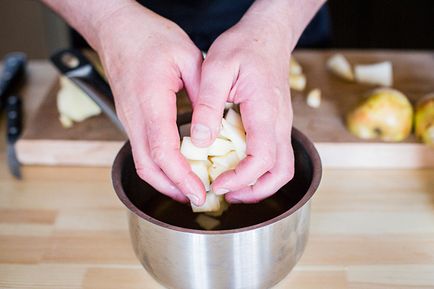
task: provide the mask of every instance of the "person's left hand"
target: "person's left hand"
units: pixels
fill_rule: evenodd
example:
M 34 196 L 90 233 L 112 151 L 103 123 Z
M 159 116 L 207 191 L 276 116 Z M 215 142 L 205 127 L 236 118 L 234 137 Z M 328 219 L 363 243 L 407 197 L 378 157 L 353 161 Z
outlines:
M 226 193 L 226 199 L 232 203 L 248 203 L 257 202 L 273 194 L 292 178 L 294 173 L 294 159 L 291 143 L 292 111 L 288 79 L 291 45 L 290 33 L 276 23 L 264 25 L 260 20 L 244 19 L 217 38 L 212 45 L 202 66 L 200 89 L 197 98 L 193 100 L 193 115 L 191 132 L 193 143 L 202 147 L 210 145 L 219 134 L 225 102 L 240 103 L 240 110 L 247 137 L 247 156 L 236 168 L 219 176 L 211 186 L 216 195 Z

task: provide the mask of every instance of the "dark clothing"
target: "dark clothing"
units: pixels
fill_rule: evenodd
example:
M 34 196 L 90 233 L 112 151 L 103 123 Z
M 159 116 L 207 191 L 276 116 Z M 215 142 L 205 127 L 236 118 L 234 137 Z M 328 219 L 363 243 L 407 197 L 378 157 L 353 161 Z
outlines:
M 197 46 L 202 50 L 207 51 L 210 46 L 219 35 L 237 23 L 255 0 L 139 0 L 138 2 L 160 15 L 171 20 L 179 25 L 190 37 Z M 323 47 L 327 46 L 330 39 L 331 26 L 329 16 L 328 9 L 325 4 L 319 11 L 315 17 L 308 26 L 298 42 L 298 47 Z M 73 45 L 77 46 L 77 40 L 76 36 Z

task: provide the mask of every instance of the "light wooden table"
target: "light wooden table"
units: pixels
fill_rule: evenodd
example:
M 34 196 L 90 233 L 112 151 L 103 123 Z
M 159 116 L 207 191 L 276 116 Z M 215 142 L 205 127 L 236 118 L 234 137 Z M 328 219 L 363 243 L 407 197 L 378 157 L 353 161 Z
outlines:
M 23 167 L 24 181 L 16 181 L 7 173 L 4 140 L 4 121 L 1 121 L 0 144 L 0 288 L 65 289 L 85 288 L 90 289 L 112 289 L 162 288 L 144 270 L 134 256 L 129 240 L 125 211 L 112 189 L 108 168 Z M 294 270 L 275 288 L 326 289 L 354 288 L 358 289 L 379 288 L 434 288 L 434 170 L 326 170 L 320 187 L 313 201 L 311 231 L 309 243 L 301 260 Z M 37 105 L 37 100 L 25 102 L 28 110 Z M 42 75 L 38 81 L 44 82 Z

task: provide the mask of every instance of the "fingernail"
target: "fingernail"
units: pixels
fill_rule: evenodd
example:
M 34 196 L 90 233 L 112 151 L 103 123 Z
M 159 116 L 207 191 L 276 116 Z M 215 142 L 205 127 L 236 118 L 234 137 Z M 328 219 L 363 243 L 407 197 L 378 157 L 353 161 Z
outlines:
M 217 195 L 223 195 L 229 192 L 229 190 L 224 188 L 220 188 L 216 190 L 215 193 Z
M 190 201 L 192 203 L 197 206 L 199 206 L 199 197 L 193 194 L 187 194 L 186 196 Z
M 210 140 L 211 138 L 211 131 L 208 127 L 201 124 L 195 124 L 192 128 L 192 138 L 197 141 L 203 143 L 201 142 L 206 142 Z
M 238 204 L 243 203 L 242 201 L 236 198 L 229 198 L 227 201 L 232 204 Z

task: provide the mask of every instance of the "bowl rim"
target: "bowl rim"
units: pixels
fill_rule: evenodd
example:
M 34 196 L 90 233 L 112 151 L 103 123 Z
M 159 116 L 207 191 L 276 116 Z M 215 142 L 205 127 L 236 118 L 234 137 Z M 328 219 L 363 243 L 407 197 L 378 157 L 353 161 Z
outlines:
M 320 157 L 313 143 L 302 133 L 293 126 L 291 136 L 303 146 L 307 154 L 311 160 L 313 169 L 312 180 L 308 189 L 304 195 L 293 207 L 281 214 L 269 220 L 253 225 L 235 229 L 223 230 L 200 230 L 181 227 L 165 223 L 148 215 L 137 208 L 130 200 L 126 194 L 122 185 L 122 169 L 125 159 L 131 155 L 131 147 L 129 141 L 124 144 L 118 153 L 113 164 L 111 173 L 113 186 L 118 197 L 122 203 L 126 206 L 129 211 L 139 217 L 139 218 L 149 222 L 159 227 L 178 232 L 206 235 L 217 235 L 238 233 L 250 231 L 262 228 L 276 223 L 290 216 L 304 206 L 312 197 L 316 191 L 320 183 L 322 175 L 322 167 Z

